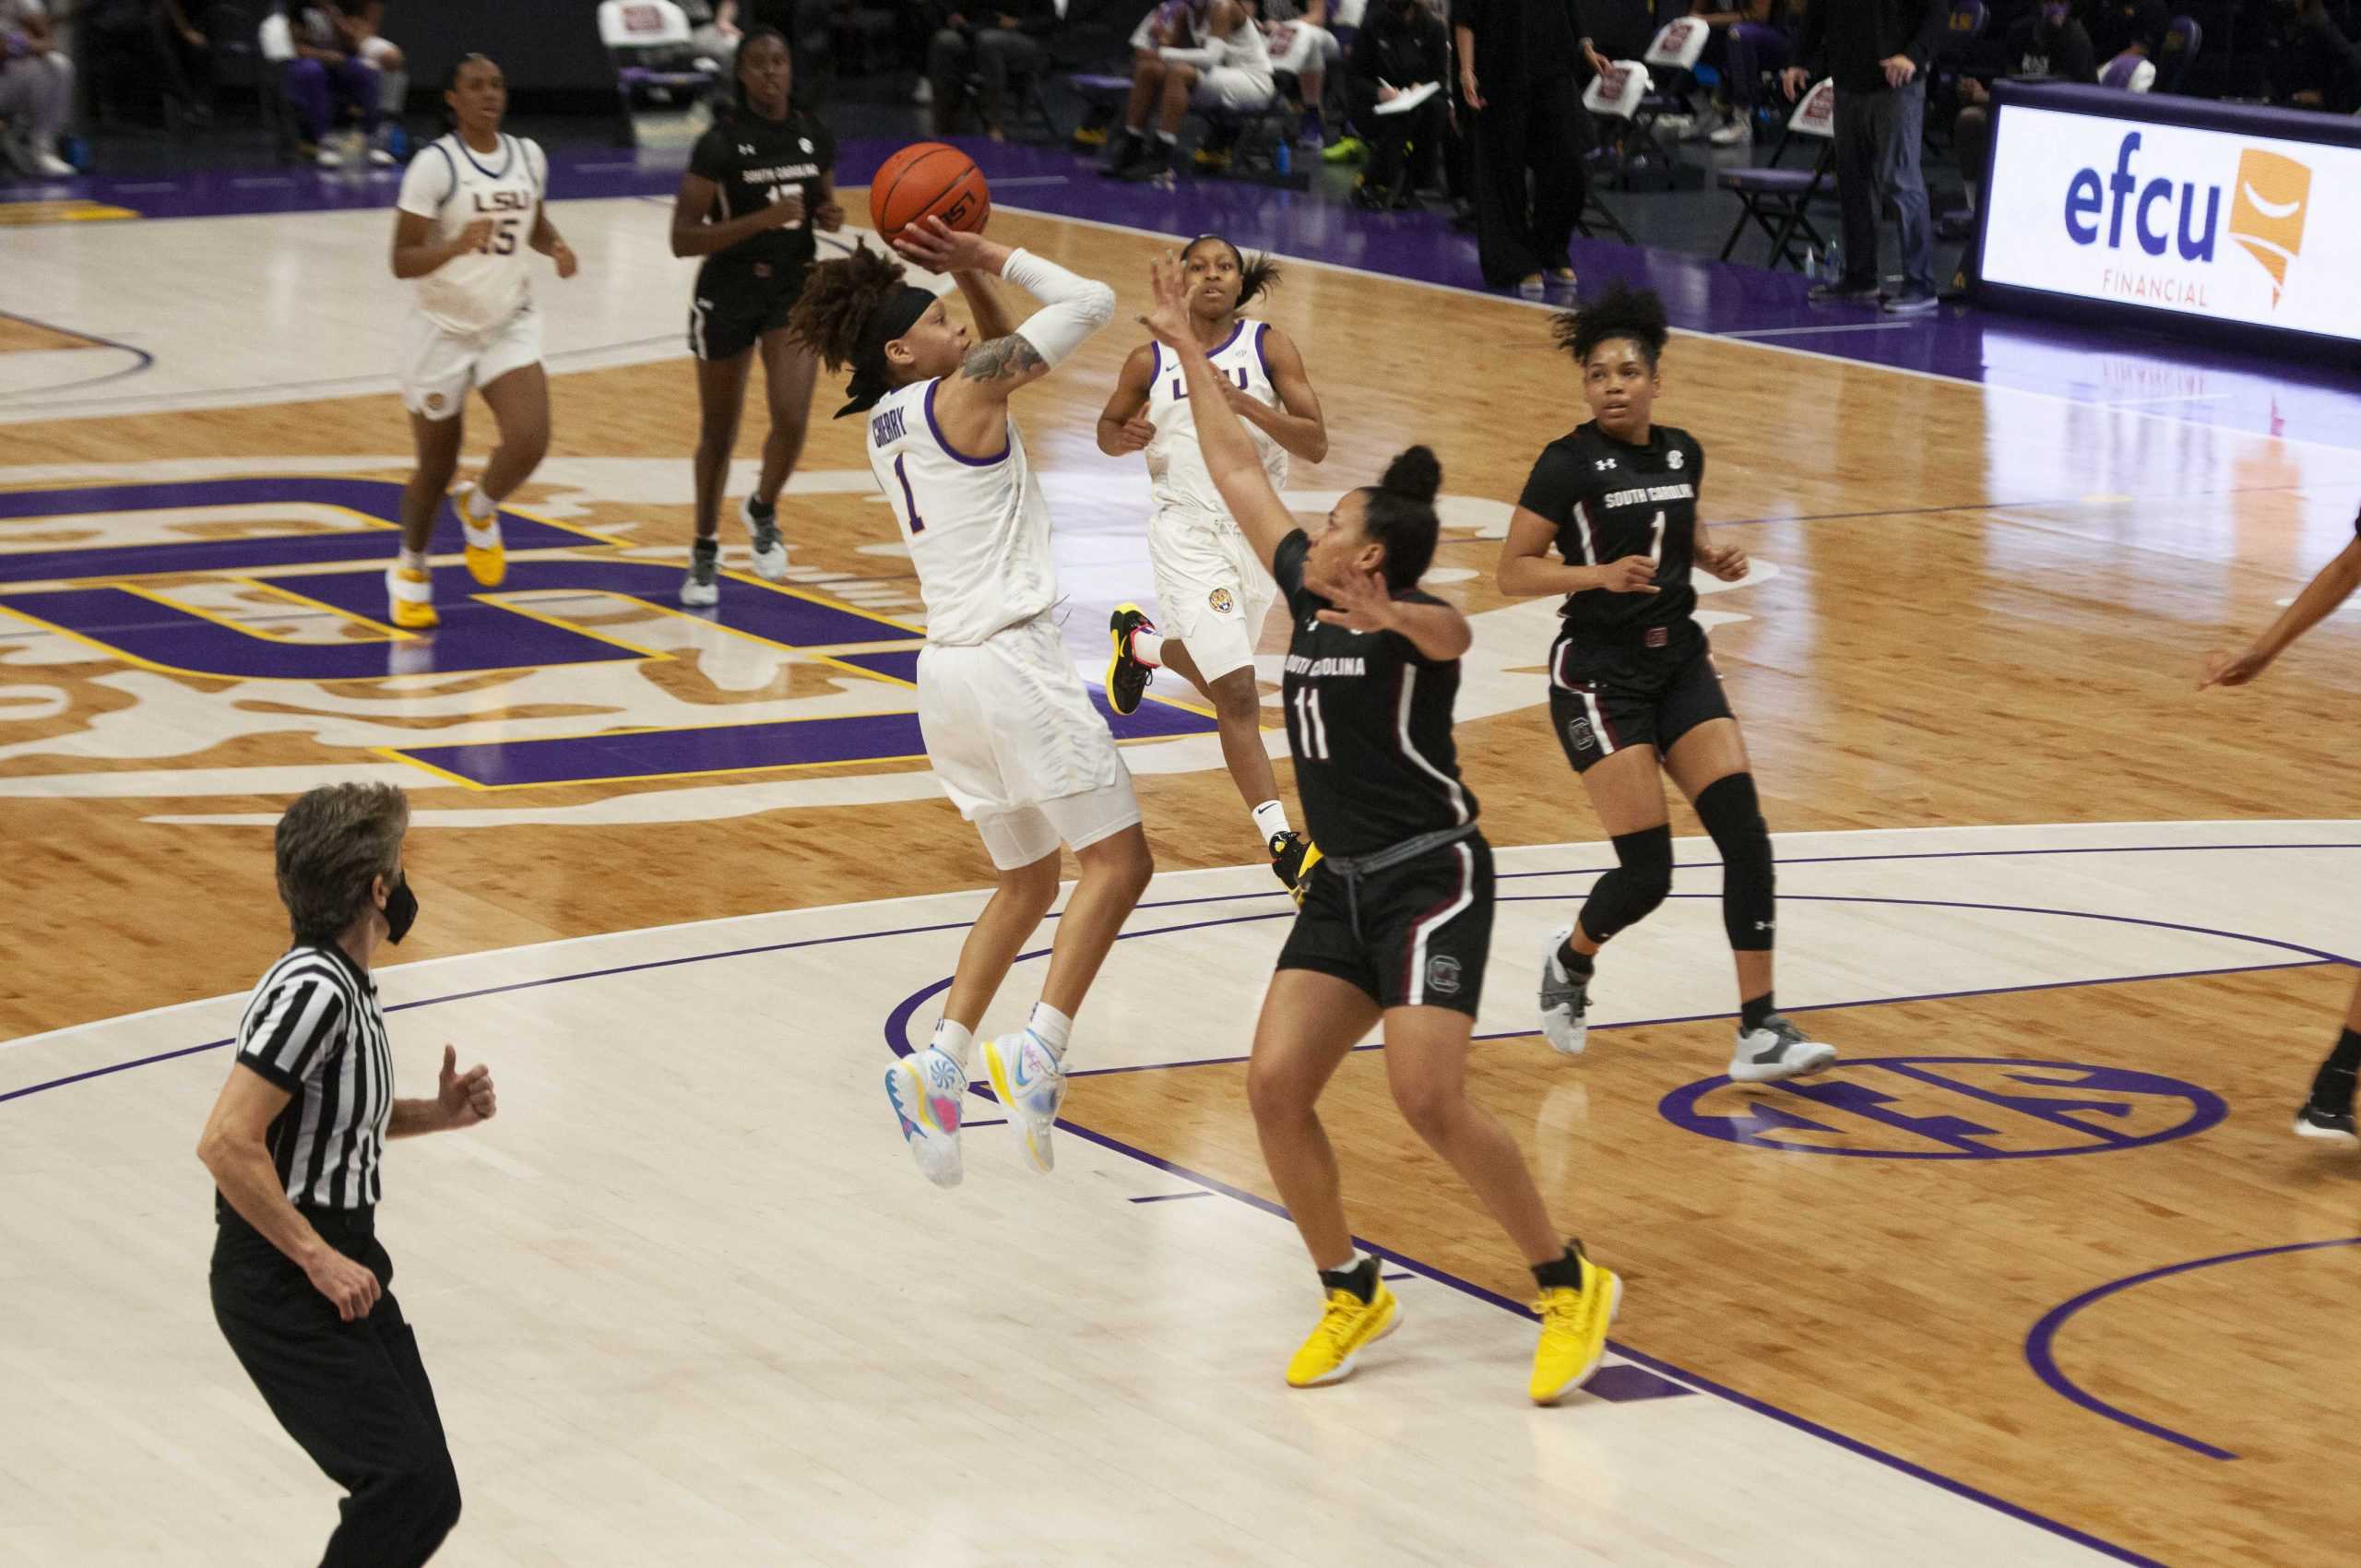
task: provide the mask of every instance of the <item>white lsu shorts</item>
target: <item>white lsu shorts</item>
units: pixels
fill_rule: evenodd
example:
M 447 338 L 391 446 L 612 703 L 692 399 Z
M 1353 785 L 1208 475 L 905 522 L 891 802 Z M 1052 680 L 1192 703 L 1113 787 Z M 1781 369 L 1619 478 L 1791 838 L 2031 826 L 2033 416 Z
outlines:
M 1234 113 L 1260 110 L 1271 102 L 1275 88 L 1271 75 L 1227 65 L 1204 69 L 1191 95 L 1192 107 L 1201 110 L 1210 109 Z
M 528 306 L 502 325 L 479 334 L 451 333 L 420 311 L 412 310 L 404 321 L 401 342 L 403 402 L 409 411 L 437 422 L 458 416 L 470 388 L 488 385 L 510 372 L 542 362 L 544 355 L 540 313 Z
M 1150 561 L 1161 615 L 1157 630 L 1168 639 L 1180 642 L 1207 683 L 1253 665 L 1255 647 L 1278 589 L 1241 532 L 1230 519 L 1181 510 L 1159 509 L 1151 518 L 1148 533 Z
M 1142 822 L 1130 775 L 1106 722 L 1096 710 L 1051 619 L 1045 614 L 996 634 L 981 645 L 928 645 L 919 657 L 917 705 L 923 740 L 937 779 L 965 817 L 974 823 L 996 869 L 1016 870 L 1057 852 L 1061 841 L 1077 851 Z

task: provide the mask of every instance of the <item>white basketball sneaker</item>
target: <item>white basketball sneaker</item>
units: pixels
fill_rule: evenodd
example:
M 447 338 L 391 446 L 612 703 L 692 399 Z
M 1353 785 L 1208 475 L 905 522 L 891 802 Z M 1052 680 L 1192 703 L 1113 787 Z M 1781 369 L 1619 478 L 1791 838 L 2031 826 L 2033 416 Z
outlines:
M 966 1072 L 952 1055 L 931 1046 L 896 1062 L 885 1074 L 885 1090 L 897 1116 L 903 1134 L 923 1175 L 943 1188 L 958 1185 L 963 1176 L 959 1134 L 967 1085 Z
M 1047 1174 L 1055 1168 L 1051 1134 L 1068 1087 L 1059 1058 L 1030 1028 L 984 1041 L 985 1061 L 995 1093 L 1022 1134 L 1025 1151 L 1035 1170 Z
M 741 517 L 749 532 L 753 564 L 756 574 L 765 580 L 775 582 L 784 580 L 789 564 L 789 549 L 778 529 L 775 506 L 761 506 L 751 493 L 742 500 Z
M 1833 1045 L 1812 1041 L 1786 1016 L 1773 1013 L 1760 1028 L 1738 1031 L 1728 1075 L 1734 1081 L 1745 1083 L 1776 1082 L 1818 1072 L 1834 1063 L 1838 1053 Z
M 1583 1054 L 1587 1043 L 1586 1004 L 1587 979 L 1572 976 L 1563 967 L 1557 955 L 1573 932 L 1571 924 L 1551 932 L 1542 968 L 1539 989 L 1539 1010 L 1542 1033 L 1554 1050 L 1570 1057 Z

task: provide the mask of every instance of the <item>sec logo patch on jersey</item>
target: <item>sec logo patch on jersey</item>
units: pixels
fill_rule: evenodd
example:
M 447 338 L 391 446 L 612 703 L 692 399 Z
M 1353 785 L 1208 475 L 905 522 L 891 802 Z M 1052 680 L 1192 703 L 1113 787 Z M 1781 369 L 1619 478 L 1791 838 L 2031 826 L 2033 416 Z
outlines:
M 1227 588 L 1216 587 L 1210 591 L 1208 597 L 1209 608 L 1217 615 L 1228 615 L 1232 613 L 1235 607 L 1233 595 Z

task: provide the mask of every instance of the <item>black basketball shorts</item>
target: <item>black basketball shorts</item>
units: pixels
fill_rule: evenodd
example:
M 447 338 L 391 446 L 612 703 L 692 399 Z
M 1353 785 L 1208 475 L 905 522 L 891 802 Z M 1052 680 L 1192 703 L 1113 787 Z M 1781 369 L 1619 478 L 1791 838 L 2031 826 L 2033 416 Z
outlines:
M 1579 775 L 1608 756 L 1635 746 L 1654 746 L 1660 754 L 1703 722 L 1733 717 L 1708 648 L 1701 645 L 1692 656 L 1669 660 L 1645 650 L 1581 647 L 1562 640 L 1552 649 L 1549 702 L 1553 729 L 1572 767 Z
M 1382 1007 L 1433 1005 L 1476 1016 L 1480 998 L 1493 921 L 1495 886 L 1492 853 L 1481 835 L 1472 835 L 1404 863 L 1358 877 L 1348 877 L 1326 859 L 1315 864 L 1303 903 L 1275 968 L 1312 970 L 1344 979 L 1370 995 Z
M 759 263 L 701 270 L 690 303 L 688 342 L 694 355 L 701 361 L 727 361 L 746 352 L 767 332 L 783 329 L 803 286 L 807 269 L 800 266 Z

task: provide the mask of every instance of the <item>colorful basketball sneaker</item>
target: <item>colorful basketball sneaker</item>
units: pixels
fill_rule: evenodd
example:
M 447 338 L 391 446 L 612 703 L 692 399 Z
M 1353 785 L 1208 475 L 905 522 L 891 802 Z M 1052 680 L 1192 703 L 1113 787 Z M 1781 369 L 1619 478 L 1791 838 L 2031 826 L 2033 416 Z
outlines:
M 1375 1279 L 1370 1298 L 1365 1301 L 1355 1291 L 1340 1287 L 1330 1288 L 1322 1320 L 1289 1361 L 1286 1375 L 1289 1386 L 1299 1388 L 1316 1387 L 1341 1381 L 1350 1374 L 1360 1353 L 1399 1326 L 1401 1316 L 1398 1301 L 1381 1279 Z
M 1049 1173 L 1055 1168 L 1051 1135 L 1068 1085 L 1058 1056 L 1029 1028 L 984 1041 L 985 1063 L 994 1092 L 1021 1133 L 1026 1154 L 1036 1171 Z
M 966 1073 L 949 1053 L 931 1046 L 896 1062 L 886 1072 L 885 1088 L 909 1148 L 922 1173 L 938 1186 L 957 1186 L 963 1174 L 959 1137 L 967 1084 Z
M 1133 650 L 1132 636 L 1140 630 L 1154 634 L 1155 625 L 1135 603 L 1119 604 L 1109 618 L 1112 652 L 1104 681 L 1109 705 L 1118 715 L 1128 715 L 1137 710 L 1156 669 L 1138 658 Z
M 1582 1386 L 1595 1372 L 1604 1358 L 1608 1329 L 1619 1305 L 1621 1284 L 1619 1276 L 1589 1261 L 1577 1242 L 1571 1248 L 1582 1269 L 1582 1287 L 1543 1289 L 1534 1307 L 1542 1325 L 1528 1391 L 1536 1404 L 1550 1405 Z
M 504 552 L 496 505 L 481 497 L 480 482 L 471 482 L 457 495 L 456 506 L 462 527 L 465 565 L 476 582 L 484 587 L 499 587 L 505 578 Z
M 389 601 L 389 620 L 397 628 L 414 631 L 433 630 L 439 625 L 439 618 L 433 604 L 431 578 L 428 572 L 403 568 L 397 564 L 387 568 L 386 580 Z

